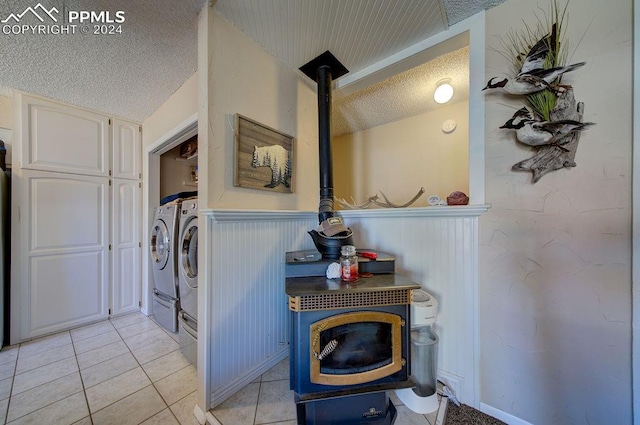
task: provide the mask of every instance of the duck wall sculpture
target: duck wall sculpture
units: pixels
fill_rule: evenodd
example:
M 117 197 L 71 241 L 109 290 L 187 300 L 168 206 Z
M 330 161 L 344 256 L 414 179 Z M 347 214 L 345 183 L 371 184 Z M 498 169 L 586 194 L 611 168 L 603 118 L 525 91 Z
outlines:
M 538 38 L 532 33 L 530 28 L 520 34 L 510 34 L 508 43 L 501 43 L 510 51 L 506 54 L 515 64 L 516 76 L 500 80 L 496 77 L 491 78 L 483 90 L 502 88 L 507 94 L 522 97 L 526 106 L 517 110 L 509 120 L 499 128 L 515 131 L 516 141 L 532 147 L 535 153 L 533 157 L 513 165 L 512 170 L 533 172 L 533 183 L 537 182 L 544 174 L 566 167 L 576 167 L 575 156 L 581 132 L 595 123 L 583 121 L 584 104 L 580 102 L 576 103 L 572 86 L 561 83 L 562 77 L 567 73 L 582 67 L 587 63 L 580 62 L 569 65 L 562 64 L 567 55 L 562 50 L 562 24 L 565 17 L 566 7 L 560 12 L 554 0 L 550 14 L 553 18 L 549 32 L 543 31 L 544 25 L 539 22 L 537 34 L 546 34 Z

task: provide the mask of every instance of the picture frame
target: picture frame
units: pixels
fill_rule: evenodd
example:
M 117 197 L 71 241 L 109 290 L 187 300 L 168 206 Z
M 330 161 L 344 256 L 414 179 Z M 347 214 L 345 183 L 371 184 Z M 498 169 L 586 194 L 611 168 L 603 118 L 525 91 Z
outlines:
M 234 186 L 283 193 L 293 193 L 294 137 L 274 129 L 242 115 L 235 113 L 235 163 Z

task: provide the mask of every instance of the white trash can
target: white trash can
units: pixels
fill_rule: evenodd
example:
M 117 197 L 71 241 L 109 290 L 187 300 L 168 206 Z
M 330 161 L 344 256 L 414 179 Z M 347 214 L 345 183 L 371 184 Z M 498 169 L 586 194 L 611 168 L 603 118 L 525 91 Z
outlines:
M 411 376 L 417 387 L 396 390 L 396 394 L 406 407 L 419 414 L 431 413 L 438 409 L 437 384 L 437 351 L 438 337 L 433 328 L 436 321 L 438 304 L 435 298 L 423 290 L 414 290 L 412 295 L 411 312 Z

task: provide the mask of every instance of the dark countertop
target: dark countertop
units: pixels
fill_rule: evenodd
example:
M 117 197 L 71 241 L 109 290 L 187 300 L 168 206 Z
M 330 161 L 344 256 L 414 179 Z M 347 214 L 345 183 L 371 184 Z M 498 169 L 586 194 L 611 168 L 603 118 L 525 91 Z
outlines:
M 358 281 L 351 283 L 342 282 L 340 279 L 328 279 L 324 276 L 298 277 L 290 277 L 285 279 L 285 291 L 288 296 L 299 296 L 341 292 L 346 293 L 366 292 L 392 290 L 419 289 L 421 285 L 395 273 L 389 274 L 376 274 L 369 278 L 360 277 Z

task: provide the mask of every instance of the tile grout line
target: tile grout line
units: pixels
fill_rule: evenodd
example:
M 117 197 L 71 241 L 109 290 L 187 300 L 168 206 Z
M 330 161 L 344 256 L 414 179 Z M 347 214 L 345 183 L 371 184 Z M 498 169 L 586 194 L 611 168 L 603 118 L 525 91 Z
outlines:
M 436 423 L 431 423 L 431 421 L 427 418 L 426 417 L 426 415 L 424 415 L 428 423 L 431 425 L 436 425 L 437 423 L 438 414 L 441 407 L 441 399 L 440 402 L 438 404 L 438 408 L 436 409 L 435 422 Z
M 89 413 L 89 417 L 92 424 L 93 425 L 93 415 L 114 404 L 126 398 L 143 390 L 149 386 L 146 386 L 134 392 L 103 407 L 95 412 L 91 412 L 91 409 L 88 400 L 86 392 L 86 388 L 84 388 L 84 381 L 82 378 L 82 374 L 80 373 L 81 378 L 83 386 L 83 390 Z M 111 321 L 109 317 L 109 322 L 114 329 L 121 341 L 116 341 L 112 343 L 123 342 L 129 353 L 131 355 L 146 376 L 146 372 L 120 333 L 118 329 Z M 113 377 L 109 378 L 109 380 L 122 375 L 125 373 L 129 372 L 134 369 L 131 369 Z M 90 367 L 93 367 L 110 360 L 112 360 L 109 359 Z M 106 344 L 95 349 L 101 348 L 110 344 Z M 143 420 L 149 419 L 148 417 Z M 149 379 L 150 383 L 151 381 L 150 377 Z M 99 385 L 100 383 L 94 385 Z M 77 355 L 76 360 L 77 362 Z
M 253 425 L 256 425 L 257 416 L 257 412 L 259 403 L 260 397 L 262 390 L 262 376 L 261 374 L 259 385 L 257 397 L 255 406 L 254 415 Z
M 67 360 L 73 357 L 75 361 L 76 370 L 72 372 L 23 391 L 20 394 L 69 376 L 75 373 L 78 373 L 81 385 L 81 389 L 65 398 L 75 396 L 82 391 L 89 416 L 85 416 L 80 420 L 88 418 L 90 423 L 93 425 L 94 421 L 93 415 L 107 407 L 111 406 L 116 403 L 151 386 L 157 393 L 165 405 L 160 411 L 166 408 L 179 424 L 181 423 L 169 404 L 156 385 L 149 376 L 140 361 L 135 355 L 129 345 L 127 344 L 119 330 L 109 318 L 109 323 L 118 336 L 118 340 L 92 348 L 94 350 L 103 348 L 111 343 L 123 343 L 127 350 L 123 355 L 128 354 L 132 356 L 136 364 L 142 371 L 149 380 L 150 385 L 136 391 L 92 413 L 90 407 L 88 399 L 86 383 L 79 365 L 79 360 L 78 356 L 90 350 L 78 354 L 76 344 L 87 339 L 100 336 L 111 332 L 111 330 L 94 335 L 82 338 L 76 341 L 73 337 L 70 330 L 64 331 L 70 340 L 71 349 L 73 354 L 67 357 L 61 359 L 57 359 L 46 364 L 23 371 L 22 373 L 26 373 L 34 370 L 38 368 L 47 366 L 59 361 Z M 11 382 L 7 404 L 7 408 L 4 415 L 4 419 L 3 423 L 6 424 L 8 419 L 9 410 L 11 402 L 14 397 L 13 391 L 15 383 L 17 368 L 24 342 L 18 344 L 15 348 L 17 351 L 12 369 Z M 47 405 L 27 413 L 14 420 L 16 420 L 43 409 L 47 408 L 51 405 L 62 400 L 58 400 Z M 189 364 L 158 380 L 159 381 L 182 371 L 193 365 Z M 158 326 L 167 336 L 177 343 L 179 342 L 164 329 Z M 193 391 L 175 401 L 174 404 L 178 403 L 193 394 Z M 142 314 L 146 320 L 150 320 L 157 325 L 157 323 L 147 316 Z M 144 422 L 160 412 L 158 412 L 148 418 L 143 419 Z M 90 367 L 96 366 L 111 359 L 108 359 Z M 43 356 L 49 350 L 45 349 L 41 353 Z M 254 423 L 257 410 L 257 402 L 256 404 L 256 411 L 254 411 Z M 60 346 L 51 349 L 57 349 L 65 346 L 67 344 Z M 39 338 L 37 338 L 26 342 L 35 341 Z M 38 353 L 31 353 L 28 357 Z M 141 324 L 144 320 L 137 322 Z M 150 362 L 158 359 L 151 359 Z M 135 325 L 136 323 L 131 324 L 131 326 Z M 111 376 L 109 379 L 115 378 Z M 24 357 L 24 352 L 21 357 Z M 120 374 L 115 377 L 122 375 Z
M 17 359 L 16 361 L 16 365 L 14 373 L 14 376 L 20 375 L 34 370 L 51 364 L 60 361 L 68 359 L 76 356 L 74 346 L 73 348 L 73 343 L 71 343 L 67 345 L 71 345 L 74 350 L 74 354 L 50 362 L 45 364 L 30 368 L 31 369 L 24 370 L 19 373 L 17 371 Z M 41 353 L 35 353 L 38 354 L 43 354 Z
M 8 420 L 8 416 L 10 404 L 13 397 L 47 384 L 69 376 L 77 372 L 70 372 L 72 373 L 61 376 L 55 379 L 41 384 L 32 388 L 23 391 L 15 395 L 11 392 L 8 403 L 4 423 L 6 424 Z M 14 419 L 12 422 L 19 419 L 43 409 L 48 407 L 57 402 L 65 399 L 63 399 L 52 402 L 35 410 L 26 413 Z M 11 390 L 12 392 L 14 381 L 16 376 L 15 372 L 17 369 L 17 365 L 20 353 L 18 350 L 18 355 L 16 358 L 16 364 L 14 368 L 14 374 L 12 378 L 12 386 Z M 58 360 L 46 364 L 39 367 L 44 367 L 52 364 L 58 361 L 65 360 L 75 356 L 71 356 L 63 359 Z M 83 389 L 68 396 L 64 398 L 70 397 L 79 393 L 82 391 L 84 394 L 84 386 Z M 80 373 L 79 366 L 77 371 L 82 383 L 82 377 Z M 74 349 L 74 354 L 75 352 L 72 342 L 72 349 Z M 36 369 L 36 368 L 30 369 L 30 371 Z M 76 365 L 77 363 L 77 357 L 76 359 Z M 19 347 L 23 344 L 21 343 Z M 26 373 L 26 371 L 22 373 Z
M 72 341 L 72 347 L 74 352 L 76 363 L 78 367 L 78 372 L 80 379 L 82 387 L 82 390 L 87 408 L 90 423 L 93 425 L 93 419 L 87 395 L 84 381 L 79 364 L 78 357 L 78 353 L 76 352 L 75 343 L 70 333 L 70 337 Z
M 3 424 L 7 424 L 9 410 L 11 403 L 12 394 L 16 373 L 18 360 L 20 353 L 20 348 L 22 344 L 23 343 L 19 343 L 17 348 L 18 352 L 17 352 L 15 361 L 13 369 L 13 374 L 11 378 L 11 386 L 7 403 L 7 407 L 5 412 Z
M 119 329 L 116 328 L 116 331 L 127 348 L 127 349 L 144 374 L 148 378 L 151 385 L 158 394 L 165 405 L 165 408 L 169 410 L 169 411 L 179 424 L 180 422 L 172 411 L 164 398 L 160 392 L 155 386 L 153 381 L 149 375 L 124 339 L 120 333 Z M 149 419 L 155 415 L 160 412 L 156 412 L 147 418 L 143 419 L 141 423 Z M 149 386 L 145 386 L 144 388 L 138 390 L 133 393 L 126 396 L 123 399 L 131 395 L 143 390 Z M 109 407 L 105 406 L 104 408 Z M 116 402 L 109 405 L 116 403 Z
M 154 388 L 158 393 L 170 412 L 179 424 L 182 422 L 177 417 L 171 408 L 171 407 L 165 399 L 162 394 L 156 386 L 152 379 L 147 375 L 152 384 Z M 161 326 L 150 317 L 147 318 L 154 323 L 171 338 L 175 341 L 175 339 L 170 335 L 168 331 Z M 162 379 L 164 379 L 181 371 L 192 365 L 190 364 L 162 378 L 155 382 L 159 382 Z M 177 403 L 192 394 L 194 392 L 190 392 L 190 393 L 179 399 L 175 401 L 172 405 Z M 158 359 L 153 359 L 146 363 L 148 363 Z M 141 364 L 142 368 L 146 375 L 146 369 L 145 371 Z
M 181 423 L 174 413 L 165 399 L 162 394 L 156 386 L 155 383 L 144 368 L 124 339 L 121 335 L 118 329 L 116 327 L 116 331 L 123 341 L 136 362 L 142 370 L 145 375 L 149 380 L 154 389 L 158 394 L 164 403 L 166 408 L 176 420 L 179 424 Z M 183 368 L 167 376 L 170 376 L 190 366 L 188 365 Z M 176 403 L 191 394 L 190 392 L 189 394 L 182 398 L 176 401 Z M 143 420 L 147 420 L 154 416 L 155 414 L 147 418 Z M 147 315 L 147 319 L 151 320 L 155 323 L 157 323 L 151 319 Z M 148 363 L 157 359 L 153 359 L 146 363 Z M 158 327 L 163 330 L 165 330 L 160 326 Z M 146 386 L 142 389 L 147 388 Z
M 10 422 L 13 422 L 19 419 L 34 413 L 38 411 L 46 408 L 65 399 L 73 396 L 82 392 L 84 393 L 84 390 L 80 390 L 76 392 L 67 396 L 62 399 L 56 401 L 50 402 L 50 403 L 35 410 L 26 413 L 14 419 Z M 47 384 L 71 375 L 74 373 L 70 373 L 54 380 L 38 386 L 31 389 L 39 388 L 39 386 Z M 5 421 L 8 420 L 8 407 L 7 410 L 7 415 Z M 25 391 L 15 395 L 23 394 Z

